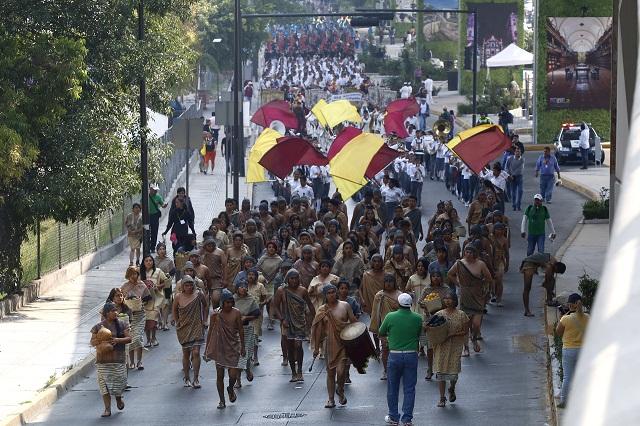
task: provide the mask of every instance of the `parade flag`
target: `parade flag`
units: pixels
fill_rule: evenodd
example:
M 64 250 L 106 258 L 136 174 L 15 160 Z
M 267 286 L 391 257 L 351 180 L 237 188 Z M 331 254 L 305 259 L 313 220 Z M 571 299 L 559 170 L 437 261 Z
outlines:
M 298 127 L 298 121 L 294 113 L 291 111 L 289 103 L 283 100 L 274 100 L 264 105 L 257 110 L 251 118 L 251 122 L 252 122 L 267 129 L 273 121 L 276 120 L 280 121 L 288 128 L 292 128 L 294 129 Z
M 277 143 L 277 139 L 283 136 L 282 134 L 273 129 L 266 127 L 256 140 L 249 153 L 248 164 L 246 179 L 246 183 L 258 183 L 268 181 L 265 177 L 265 168 L 258 163 L 266 153 Z
M 401 112 L 394 112 L 390 113 L 387 113 L 384 118 L 384 125 L 385 133 L 388 135 L 394 134 L 398 137 L 403 139 L 408 137 L 409 135 L 404 124 L 405 118 Z
M 326 127 L 328 124 L 326 119 L 322 111 L 322 108 L 327 105 L 327 103 L 324 99 L 320 99 L 312 109 L 311 111 L 321 125 L 321 126 Z
M 372 179 L 382 170 L 399 156 L 402 154 L 400 152 L 391 148 L 387 145 L 383 144 L 378 151 L 371 160 L 365 174 L 366 178 Z
M 277 139 L 277 144 L 269 149 L 262 157 L 259 161 L 259 164 L 281 179 L 285 179 L 294 166 L 310 165 L 316 165 L 320 166 L 329 164 L 328 159 L 320 152 L 315 148 L 311 142 L 303 138 L 294 136 L 286 136 Z
M 500 126 L 491 124 L 482 124 L 460 132 L 450 141 L 447 143 L 447 147 L 452 151 L 475 173 L 479 174 L 485 165 L 502 155 L 511 145 L 511 139 L 505 134 Z
M 401 112 L 405 118 L 417 115 L 420 108 L 416 100 L 412 97 L 413 98 L 395 100 L 388 104 L 386 108 L 386 112 L 389 113 Z
M 378 135 L 364 132 L 352 127 L 347 127 L 338 135 L 330 148 L 328 155 L 330 167 L 330 173 L 340 193 L 345 200 L 349 198 L 363 186 L 367 183 L 367 173 L 373 161 L 374 164 L 370 171 L 376 170 L 371 177 L 380 170 L 380 164 L 384 162 L 389 152 L 382 147 L 386 146 L 382 138 Z M 381 150 L 384 154 L 377 160 L 373 160 Z M 382 167 L 389 163 L 387 161 Z
M 362 119 L 357 110 L 348 100 L 338 100 L 325 105 L 321 107 L 322 114 L 323 114 L 328 126 L 332 128 L 345 121 L 356 123 L 361 123 Z
M 414 98 L 410 98 L 406 99 L 401 99 L 393 101 L 386 106 L 386 114 L 384 118 L 384 122 L 385 132 L 388 134 L 395 133 L 395 135 L 401 138 L 405 138 L 409 136 L 404 124 L 405 120 L 409 117 L 415 116 L 419 111 L 419 106 Z

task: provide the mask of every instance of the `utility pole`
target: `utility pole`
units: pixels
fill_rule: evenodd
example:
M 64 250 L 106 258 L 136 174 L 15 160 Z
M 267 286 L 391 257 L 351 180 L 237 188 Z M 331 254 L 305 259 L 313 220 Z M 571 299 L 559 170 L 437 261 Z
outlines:
M 241 40 L 242 20 L 240 4 L 240 0 L 235 0 L 234 42 L 235 46 L 234 51 L 235 52 L 234 59 L 233 95 L 234 124 L 232 148 L 233 160 L 233 197 L 236 201 L 236 205 L 240 206 L 239 191 L 239 179 L 241 163 L 243 154 L 242 121 L 240 118 L 240 103 L 239 92 L 242 87 L 240 81 L 242 77 L 241 64 Z
M 421 11 L 425 8 L 424 4 L 424 0 L 417 0 L 417 10 L 418 8 L 416 23 L 416 57 L 418 61 L 422 61 L 424 58 L 423 54 L 423 50 L 425 42 L 424 31 L 424 12 Z
M 149 199 L 148 162 L 147 125 L 146 98 L 146 80 L 143 69 L 139 84 L 139 89 L 140 127 L 139 131 L 141 155 L 141 172 L 142 190 L 141 203 L 143 223 L 143 256 L 150 254 L 150 240 L 149 213 L 148 209 Z M 138 39 L 141 43 L 145 37 L 144 24 L 144 0 L 138 0 Z
M 472 97 L 472 126 L 475 126 L 477 121 L 477 76 L 478 66 L 477 62 L 478 50 L 478 17 L 475 9 L 472 13 L 473 19 L 473 26 L 474 30 L 473 39 L 473 49 L 472 66 L 473 74 Z

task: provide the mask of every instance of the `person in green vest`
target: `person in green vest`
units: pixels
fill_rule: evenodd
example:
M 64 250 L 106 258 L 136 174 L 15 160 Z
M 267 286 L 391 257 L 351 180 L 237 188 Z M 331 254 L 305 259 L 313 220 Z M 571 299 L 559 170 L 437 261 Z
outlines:
M 165 208 L 167 205 L 162 197 L 158 192 L 159 188 L 156 184 L 151 184 L 149 190 L 149 201 L 148 205 L 150 226 L 150 250 L 153 254 L 156 248 L 159 227 L 159 223 L 161 215 L 161 208 Z

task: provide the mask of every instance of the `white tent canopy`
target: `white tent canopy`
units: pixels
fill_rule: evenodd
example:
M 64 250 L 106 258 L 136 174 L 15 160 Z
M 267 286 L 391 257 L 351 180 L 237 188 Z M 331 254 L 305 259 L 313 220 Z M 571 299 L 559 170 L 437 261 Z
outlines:
M 514 42 L 501 51 L 487 60 L 486 63 L 488 68 L 528 65 L 533 63 L 533 54 L 532 54 L 517 46 Z

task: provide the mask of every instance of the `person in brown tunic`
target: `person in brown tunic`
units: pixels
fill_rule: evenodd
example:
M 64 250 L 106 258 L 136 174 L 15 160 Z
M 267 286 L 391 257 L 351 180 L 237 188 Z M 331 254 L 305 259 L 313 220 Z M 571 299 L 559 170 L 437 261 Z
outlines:
M 493 250 L 494 274 L 495 276 L 494 285 L 492 289 L 492 296 L 491 303 L 497 303 L 497 307 L 503 307 L 502 299 L 503 291 L 503 278 L 505 273 L 508 272 L 509 266 L 509 242 L 506 234 L 507 229 L 503 223 L 498 222 L 492 225 L 492 229 L 493 232 L 490 237 Z
M 225 267 L 225 275 L 224 282 L 228 289 L 235 291 L 234 284 L 234 280 L 237 274 L 241 271 L 243 259 L 250 254 L 243 242 L 244 238 L 242 232 L 236 232 L 233 234 L 232 245 L 227 250 L 226 254 L 227 256 L 227 263 Z
M 264 249 L 264 245 L 265 241 L 263 235 L 257 230 L 257 226 L 255 220 L 251 219 L 246 221 L 245 227 L 245 231 L 243 234 L 244 244 L 248 247 L 250 255 L 257 259 L 261 256 Z
M 304 245 L 301 250 L 301 258 L 294 263 L 293 268 L 297 270 L 300 274 L 300 284 L 304 287 L 308 289 L 311 282 L 318 272 L 318 264 L 313 258 L 313 248 L 309 245 Z
M 363 275 L 360 292 L 362 303 L 362 310 L 370 316 L 372 312 L 373 302 L 375 296 L 379 291 L 383 289 L 384 272 L 383 267 L 383 257 L 379 254 L 374 254 L 371 258 L 370 263 L 371 269 L 367 270 Z
M 275 317 L 280 320 L 282 333 L 286 336 L 287 342 L 287 355 L 292 374 L 290 382 L 297 382 L 304 381 L 302 371 L 303 355 L 304 353 L 302 343 L 306 336 L 306 319 L 305 310 L 307 306 L 313 317 L 315 317 L 315 309 L 305 288 L 300 286 L 300 281 L 299 274 L 295 269 L 291 269 L 287 273 L 284 280 L 285 284 L 277 289 L 274 299 L 274 306 L 273 306 Z
M 392 254 L 392 258 L 385 263 L 384 270 L 385 274 L 391 274 L 396 278 L 397 287 L 400 291 L 404 291 L 407 281 L 413 273 L 413 265 L 405 258 L 403 246 L 397 245 L 391 247 Z
M 343 344 L 340 338 L 340 333 L 346 325 L 357 321 L 348 302 L 338 300 L 337 289 L 333 284 L 327 284 L 322 288 L 327 302 L 319 308 L 313 320 L 312 330 L 314 345 L 314 358 L 318 356 L 322 341 L 326 342 L 327 389 L 328 393 L 328 400 L 324 408 L 335 408 L 334 394 L 338 395 L 340 404 L 345 405 L 347 401 L 344 390 L 348 358 Z
M 114 303 L 107 301 L 102 310 L 105 319 L 92 328 L 90 344 L 96 347 L 96 362 L 97 378 L 105 409 L 101 417 L 109 417 L 111 413 L 111 395 L 115 396 L 118 410 L 123 410 L 125 406 L 122 396 L 127 383 L 127 370 L 125 364 L 125 345 L 131 342 L 131 338 L 128 325 L 118 318 L 118 309 Z M 110 330 L 106 334 L 107 340 L 103 340 L 102 327 Z
M 234 387 L 241 370 L 237 368 L 240 357 L 246 356 L 242 316 L 239 310 L 233 306 L 234 302 L 233 294 L 228 289 L 224 289 L 221 293 L 221 301 L 222 307 L 213 311 L 210 317 L 210 325 L 207 337 L 205 354 L 207 359 L 213 360 L 216 365 L 216 385 L 219 398 L 218 410 L 226 407 L 224 391 L 224 381 L 225 369 L 228 369 L 229 383 L 226 389 L 231 403 L 235 402 L 237 398 Z
M 395 276 L 390 274 L 384 274 L 384 287 L 375 295 L 372 308 L 371 321 L 369 329 L 374 335 L 374 341 L 378 339 L 378 330 L 384 319 L 389 312 L 395 311 L 399 308 L 398 297 L 401 293 L 397 288 Z M 380 338 L 382 349 L 381 354 L 384 371 L 381 380 L 387 380 L 387 364 L 389 353 L 388 343 L 386 338 Z
M 473 245 L 467 245 L 464 250 L 464 257 L 454 263 L 448 273 L 449 282 L 459 288 L 461 310 L 467 314 L 471 319 L 470 325 L 471 329 L 471 338 L 475 352 L 480 352 L 481 348 L 478 342 L 478 338 L 481 334 L 481 326 L 487 295 L 492 282 L 491 273 L 483 261 L 478 259 L 478 249 Z M 469 352 L 468 346 L 465 342 L 464 356 L 468 356 Z
M 212 238 L 206 238 L 204 242 L 202 250 L 200 251 L 201 261 L 209 270 L 210 284 L 210 303 L 215 308 L 219 307 L 220 293 L 221 289 L 225 287 L 224 279 L 227 260 L 225 252 L 217 246 L 216 240 Z
M 204 343 L 204 327 L 207 311 L 207 304 L 203 293 L 196 290 L 193 277 L 186 275 L 182 279 L 182 292 L 176 294 L 172 306 L 172 313 L 173 319 L 170 323 L 175 326 L 178 340 L 182 347 L 182 361 L 184 377 L 184 386 L 199 389 L 201 386 L 199 382 L 200 358 L 200 348 Z M 191 366 L 193 369 L 193 382 L 191 382 L 190 375 Z

